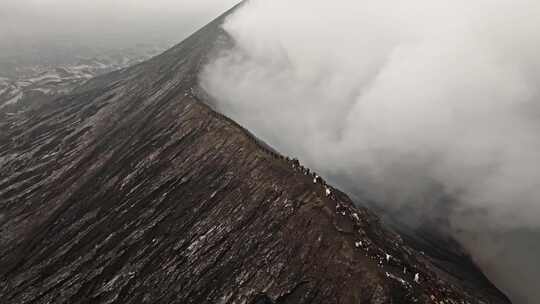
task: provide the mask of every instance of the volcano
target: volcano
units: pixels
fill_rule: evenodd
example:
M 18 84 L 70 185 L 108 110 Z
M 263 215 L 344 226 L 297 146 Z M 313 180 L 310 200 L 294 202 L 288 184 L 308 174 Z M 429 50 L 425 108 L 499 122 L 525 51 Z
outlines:
M 421 242 L 416 238 L 404 238 L 389 228 L 374 214 L 325 181 L 298 161 L 282 155 L 238 124 L 213 109 L 214 102 L 198 85 L 198 73 L 214 52 L 233 43 L 220 26 L 228 12 L 165 53 L 141 64 L 92 79 L 65 96 L 16 112 L 0 111 L 0 303 L 281 303 L 509 303 L 508 299 L 487 280 L 466 255 L 449 242 Z

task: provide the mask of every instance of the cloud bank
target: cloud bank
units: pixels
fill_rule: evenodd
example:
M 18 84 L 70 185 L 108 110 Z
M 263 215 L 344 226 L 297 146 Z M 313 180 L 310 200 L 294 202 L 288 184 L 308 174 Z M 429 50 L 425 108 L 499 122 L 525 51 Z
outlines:
M 539 241 L 540 219 L 540 56 L 540 2 L 532 0 L 417 0 L 402 2 L 390 1 L 252 0 L 225 22 L 224 28 L 235 42 L 235 48 L 224 51 L 208 64 L 201 76 L 201 85 L 218 100 L 219 109 L 283 152 L 297 157 L 361 199 L 373 201 L 390 211 L 409 215 L 412 222 L 444 217 L 448 222 L 448 228 L 473 254 L 486 271 L 521 303 L 533 303 L 540 295 L 534 283 L 540 271 L 536 257 L 540 249 L 526 244 Z M 512 272 L 519 268 L 519 276 Z

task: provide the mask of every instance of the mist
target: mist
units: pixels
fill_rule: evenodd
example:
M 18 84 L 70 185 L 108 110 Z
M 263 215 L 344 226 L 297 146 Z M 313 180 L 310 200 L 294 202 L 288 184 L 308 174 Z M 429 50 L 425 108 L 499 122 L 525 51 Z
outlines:
M 115 48 L 123 48 L 142 43 L 170 45 L 177 43 L 215 17 L 231 7 L 239 1 L 235 0 L 157 0 L 150 1 L 142 0 L 95 0 L 89 1 L 75 0 L 3 0 L 0 10 L 0 57 L 27 51 L 28 48 L 35 48 L 74 45 L 86 47 Z
M 492 280 L 518 303 L 534 303 L 540 296 L 538 288 L 540 245 L 540 173 L 538 152 L 540 148 L 540 2 L 531 0 L 455 0 L 414 0 L 404 3 L 393 1 L 251 0 L 222 25 L 236 44 L 232 49 L 224 50 L 209 62 L 200 78 L 201 86 L 216 99 L 218 109 L 242 124 L 283 153 L 294 156 L 352 194 L 357 200 L 372 202 L 408 225 L 420 225 L 425 222 L 438 223 L 462 243 Z

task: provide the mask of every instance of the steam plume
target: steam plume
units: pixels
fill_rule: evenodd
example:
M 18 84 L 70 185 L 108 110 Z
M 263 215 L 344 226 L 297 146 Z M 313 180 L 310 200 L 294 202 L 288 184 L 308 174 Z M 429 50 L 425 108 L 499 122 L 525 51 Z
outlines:
M 297 156 L 311 167 L 318 170 L 359 198 L 375 201 L 391 212 L 408 210 L 413 219 L 446 217 L 449 229 L 471 252 L 492 278 L 522 303 L 531 303 L 540 296 L 533 283 L 512 284 L 515 277 L 507 271 L 520 266 L 522 279 L 533 280 L 540 270 L 534 257 L 523 253 L 527 243 L 539 240 L 540 220 L 540 169 L 538 164 L 540 147 L 540 37 L 540 2 L 531 0 L 434 0 L 392 1 L 252 0 L 226 21 L 224 28 L 236 44 L 232 49 L 226 50 L 210 62 L 201 76 L 201 85 L 218 101 L 218 107 L 284 153 Z M 514 260 L 525 256 L 530 263 L 519 265 Z M 513 235 L 511 248 L 500 240 Z M 503 260 L 496 260 L 494 252 L 502 254 Z

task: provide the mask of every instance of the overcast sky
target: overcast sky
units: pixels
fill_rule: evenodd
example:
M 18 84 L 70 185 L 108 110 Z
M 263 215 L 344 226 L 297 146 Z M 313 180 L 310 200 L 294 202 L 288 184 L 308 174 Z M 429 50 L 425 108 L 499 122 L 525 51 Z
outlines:
M 0 11 L 0 47 L 11 49 L 20 45 L 27 45 L 30 41 L 34 44 L 55 41 L 60 39 L 83 44 L 115 44 L 122 46 L 139 42 L 144 43 L 149 42 L 180 41 L 188 34 L 231 7 L 240 0 L 90 0 L 2 0 Z

